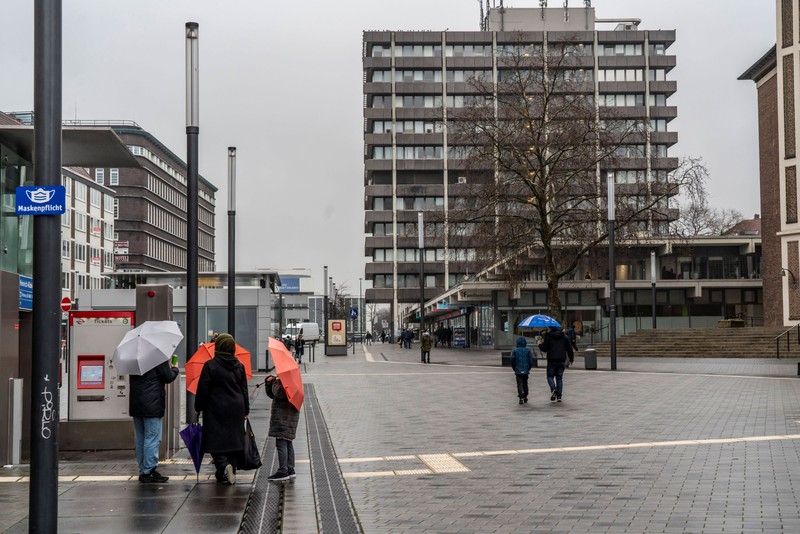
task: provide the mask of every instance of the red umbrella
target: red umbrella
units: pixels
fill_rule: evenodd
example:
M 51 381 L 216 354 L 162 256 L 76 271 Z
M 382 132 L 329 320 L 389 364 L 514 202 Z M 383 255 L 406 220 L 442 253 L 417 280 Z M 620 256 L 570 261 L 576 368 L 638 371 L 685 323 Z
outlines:
M 271 354 L 277 375 L 287 395 L 289 402 L 299 411 L 303 403 L 304 397 L 304 392 L 302 380 L 299 367 L 293 356 L 286 348 L 283 342 L 277 339 L 269 337 L 268 347 Z
M 197 387 L 200 375 L 204 364 L 214 357 L 215 345 L 212 341 L 201 345 L 195 353 L 186 364 L 185 367 L 187 390 L 192 393 L 196 394 Z M 235 356 L 244 366 L 248 381 L 252 376 L 250 352 L 236 344 Z

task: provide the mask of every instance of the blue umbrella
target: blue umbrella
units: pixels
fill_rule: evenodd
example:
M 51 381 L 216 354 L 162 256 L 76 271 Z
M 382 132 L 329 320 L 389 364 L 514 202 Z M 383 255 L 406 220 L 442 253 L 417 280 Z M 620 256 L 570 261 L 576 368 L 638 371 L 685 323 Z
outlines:
M 193 461 L 199 481 L 199 472 L 202 461 L 204 455 L 202 449 L 202 426 L 198 423 L 190 423 L 187 427 L 180 431 L 180 435 L 186 446 Z
M 524 318 L 517 326 L 521 328 L 534 328 L 557 327 L 561 326 L 557 320 L 549 316 L 542 314 L 537 314 Z

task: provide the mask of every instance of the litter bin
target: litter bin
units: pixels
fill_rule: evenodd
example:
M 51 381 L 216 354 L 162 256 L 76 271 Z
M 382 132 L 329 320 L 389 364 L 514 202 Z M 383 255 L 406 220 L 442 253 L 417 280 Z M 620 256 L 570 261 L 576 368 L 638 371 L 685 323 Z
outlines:
M 501 366 L 504 367 L 511 367 L 512 363 L 511 358 L 511 351 L 505 351 L 501 352 Z
M 597 370 L 597 357 L 595 349 L 584 349 L 584 355 L 585 369 L 590 370 Z

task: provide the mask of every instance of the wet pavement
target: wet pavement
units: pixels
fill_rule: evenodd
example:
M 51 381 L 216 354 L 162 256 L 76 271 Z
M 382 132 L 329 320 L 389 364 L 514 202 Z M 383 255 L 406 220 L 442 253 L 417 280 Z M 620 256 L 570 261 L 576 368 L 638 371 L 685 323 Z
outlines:
M 659 359 L 619 359 L 617 371 L 611 372 L 608 358 L 598 358 L 598 371 L 584 370 L 581 357 L 565 375 L 564 402 L 551 404 L 543 368 L 532 370 L 530 403 L 518 405 L 512 371 L 500 366 L 500 351 L 433 348 L 430 365 L 419 363 L 418 347 L 408 350 L 379 342 L 342 357 L 324 357 L 318 350 L 316 362 L 304 364 L 304 380 L 313 386 L 313 395 L 302 415 L 296 443 L 298 479 L 285 485 L 263 484 L 267 469 L 240 474 L 235 487 L 215 484 L 212 466 L 204 463 L 198 483 L 185 450 L 158 468 L 172 479 L 163 485 L 139 484 L 132 453 L 94 453 L 59 463 L 59 532 L 275 532 L 268 506 L 254 506 L 267 487 L 275 493 L 279 528 L 284 532 L 348 532 L 348 513 L 357 531 L 369 533 L 602 532 L 800 532 L 800 384 L 797 360 Z M 27 532 L 27 467 L 0 468 L 0 532 Z M 265 453 L 269 400 L 263 393 L 253 403 L 252 423 Z M 326 493 L 346 499 L 327 507 Z

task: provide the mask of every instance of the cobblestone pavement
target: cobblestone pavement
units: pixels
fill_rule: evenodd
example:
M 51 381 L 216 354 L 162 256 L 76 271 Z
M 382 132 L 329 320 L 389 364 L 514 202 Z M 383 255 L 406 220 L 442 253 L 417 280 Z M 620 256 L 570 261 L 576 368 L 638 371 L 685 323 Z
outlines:
M 500 352 L 434 348 L 430 365 L 419 363 L 418 347 L 408 351 L 389 344 L 375 344 L 343 357 L 316 356 L 318 361 L 304 364 L 304 379 L 313 386 L 357 515 L 365 533 L 648 532 L 800 532 L 800 380 L 797 376 L 797 361 L 704 359 L 620 359 L 617 372 L 610 372 L 608 359 L 599 358 L 598 371 L 585 371 L 580 357 L 565 376 L 564 403 L 551 403 L 543 369 L 532 370 L 530 403 L 518 405 L 512 370 L 500 366 Z M 60 532 L 209 532 L 235 532 L 250 488 L 246 480 L 232 488 L 204 482 L 195 485 L 193 466 L 174 462 L 160 470 L 173 477 L 160 495 L 134 481 L 112 481 L 101 477 L 131 474 L 135 468 L 130 458 L 109 456 L 86 462 L 61 462 L 61 476 L 101 476 L 100 481 L 78 480 L 59 484 Z M 298 436 L 298 479 L 287 487 L 285 532 L 314 532 L 314 504 L 304 436 Z M 27 488 L 25 468 L 0 468 L 0 531 L 24 532 Z M 260 399 L 256 433 L 265 437 L 268 400 Z M 104 504 L 109 496 L 117 496 L 113 510 Z M 204 516 L 192 522 L 187 519 L 199 512 Z

